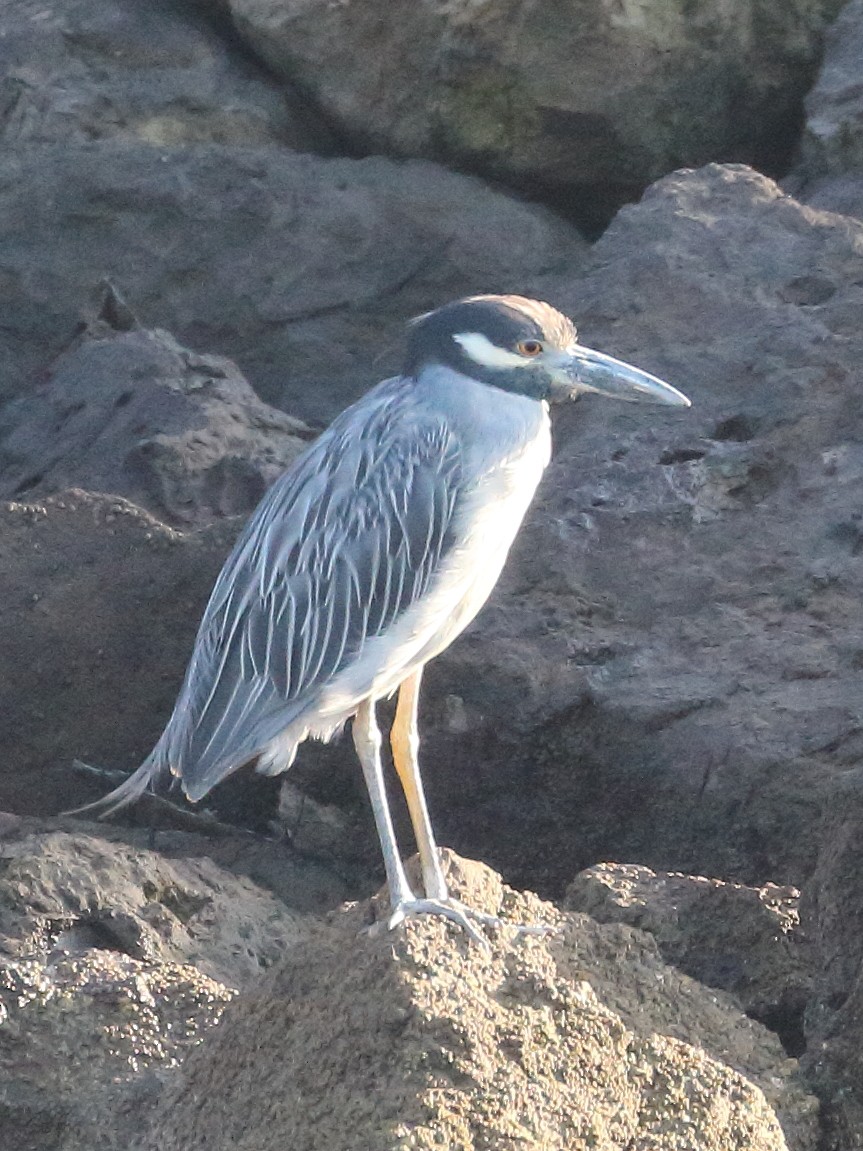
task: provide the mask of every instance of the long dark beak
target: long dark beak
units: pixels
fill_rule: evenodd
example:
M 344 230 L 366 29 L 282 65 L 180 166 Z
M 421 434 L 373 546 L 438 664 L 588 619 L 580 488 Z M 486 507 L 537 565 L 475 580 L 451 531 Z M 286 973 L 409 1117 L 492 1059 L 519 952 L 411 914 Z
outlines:
M 592 392 L 607 397 L 630 402 L 660 404 L 682 408 L 691 407 L 691 401 L 680 391 L 656 377 L 625 362 L 586 347 L 578 344 L 570 347 L 555 367 L 552 400 L 574 399 L 585 393 Z

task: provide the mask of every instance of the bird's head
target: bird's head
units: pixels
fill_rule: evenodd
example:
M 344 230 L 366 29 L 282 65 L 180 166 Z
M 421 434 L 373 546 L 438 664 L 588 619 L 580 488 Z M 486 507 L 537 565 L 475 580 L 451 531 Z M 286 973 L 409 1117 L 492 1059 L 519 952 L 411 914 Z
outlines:
M 518 296 L 481 295 L 462 299 L 420 316 L 412 322 L 409 333 L 405 375 L 417 376 L 426 366 L 443 365 L 469 377 L 504 390 L 551 402 L 574 399 L 591 392 L 621 400 L 688 407 L 691 403 L 681 392 L 646 372 L 578 343 L 576 328 L 568 318 L 546 303 Z

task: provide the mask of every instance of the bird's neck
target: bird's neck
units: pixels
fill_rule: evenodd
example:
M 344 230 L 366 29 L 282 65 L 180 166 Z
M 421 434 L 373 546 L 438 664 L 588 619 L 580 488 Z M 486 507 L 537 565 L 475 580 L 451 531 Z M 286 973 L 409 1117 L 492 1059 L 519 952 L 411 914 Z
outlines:
M 485 459 L 494 460 L 516 453 L 538 439 L 548 439 L 550 435 L 547 403 L 518 393 L 508 392 L 474 380 L 448 367 L 436 366 L 423 370 L 416 382 L 415 397 L 424 407 L 442 415 L 467 452 L 473 456 L 476 466 L 481 468 Z

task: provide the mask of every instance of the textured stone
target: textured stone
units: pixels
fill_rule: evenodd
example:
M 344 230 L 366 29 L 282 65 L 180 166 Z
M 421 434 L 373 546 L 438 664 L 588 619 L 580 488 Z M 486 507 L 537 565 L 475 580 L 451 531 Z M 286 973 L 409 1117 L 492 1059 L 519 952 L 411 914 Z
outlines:
M 47 381 L 4 406 L 0 414 L 0 497 L 34 500 L 72 486 L 127 498 L 168 522 L 197 527 L 219 516 L 247 514 L 315 434 L 305 425 L 262 402 L 232 362 L 219 356 L 196 355 L 162 331 L 115 331 L 101 321 L 50 366 Z
M 305 419 L 327 420 L 400 361 L 397 350 L 406 319 L 451 297 L 489 289 L 535 292 L 549 271 L 573 271 L 582 264 L 586 246 L 574 230 L 538 206 L 523 204 L 476 181 L 424 162 L 398 163 L 381 158 L 328 160 L 283 151 L 207 145 L 157 148 L 133 141 L 105 140 L 94 143 L 12 147 L 0 156 L 0 296 L 5 338 L 0 353 L 0 400 L 29 389 L 52 357 L 65 348 L 80 319 L 86 294 L 108 275 L 146 326 L 163 327 L 195 351 L 231 355 L 262 397 Z
M 167 146 L 207 141 L 248 145 L 278 143 L 299 147 L 326 143 L 321 125 L 306 124 L 296 102 L 255 63 L 232 49 L 211 21 L 194 17 L 183 4 L 153 0 L 144 5 L 132 0 L 15 0 L 0 7 L 0 135 L 5 146 L 25 142 L 63 142 L 122 137 Z
M 468 903 L 513 922 L 559 922 L 561 936 L 515 938 L 504 929 L 487 953 L 442 921 L 415 920 L 393 934 L 355 939 L 363 908 L 337 915 L 326 928 L 295 948 L 256 992 L 243 998 L 174 1077 L 139 1148 L 173 1151 L 302 1147 L 308 1151 L 447 1147 L 513 1149 L 527 1145 L 568 1149 L 644 1147 L 685 1151 L 773 1151 L 815 1148 L 816 1104 L 793 1080 L 793 1067 L 769 1032 L 738 1014 L 729 1001 L 662 965 L 650 938 L 621 925 L 599 926 L 585 916 L 562 917 L 549 905 L 506 888 L 489 869 L 450 856 L 445 860 L 455 888 Z
M 229 0 L 236 27 L 263 60 L 310 99 L 359 149 L 443 160 L 516 183 L 535 195 L 540 189 L 571 211 L 598 218 L 674 167 L 721 158 L 778 166 L 791 149 L 802 100 L 818 62 L 821 31 L 842 0 L 737 0 L 729 4 L 670 4 L 666 0 L 572 3 L 525 0 L 476 0 L 447 4 L 411 0 L 338 4 L 323 0 Z
M 799 890 L 770 884 L 758 888 L 678 873 L 656 872 L 643 866 L 601 863 L 580 873 L 566 891 L 564 907 L 588 914 L 599 922 L 623 922 L 653 935 L 664 959 L 707 986 L 718 987 L 730 993 L 746 1013 L 776 1031 L 789 1054 L 800 1055 L 804 1048 L 803 1013 L 812 989 L 813 965 L 799 925 Z
M 496 591 L 468 634 L 428 668 L 421 719 L 424 770 L 440 840 L 494 861 L 517 881 L 560 895 L 573 874 L 600 859 L 620 859 L 758 885 L 768 880 L 801 886 L 819 855 L 819 811 L 836 777 L 860 758 L 863 630 L 859 530 L 863 427 L 857 387 L 863 304 L 863 224 L 807 209 L 750 169 L 713 166 L 670 176 L 621 214 L 597 246 L 588 276 L 559 283 L 551 298 L 577 318 L 585 342 L 653 369 L 694 397 L 691 411 L 676 415 L 586 400 L 556 415 L 554 460 Z
M 819 208 L 863 217 L 863 91 L 860 80 L 863 73 L 863 0 L 849 0 L 827 33 L 823 60 L 817 80 L 806 98 L 806 123 L 801 145 L 801 155 L 789 186 L 800 192 L 807 202 Z
M 805 888 L 801 902 L 801 920 L 811 939 L 817 975 L 806 1015 L 807 1048 L 803 1060 L 807 1078 L 823 1102 L 826 1151 L 855 1151 L 863 1146 L 863 882 L 863 773 L 858 766 L 840 775 L 827 802 L 820 830 L 822 847 L 815 872 Z

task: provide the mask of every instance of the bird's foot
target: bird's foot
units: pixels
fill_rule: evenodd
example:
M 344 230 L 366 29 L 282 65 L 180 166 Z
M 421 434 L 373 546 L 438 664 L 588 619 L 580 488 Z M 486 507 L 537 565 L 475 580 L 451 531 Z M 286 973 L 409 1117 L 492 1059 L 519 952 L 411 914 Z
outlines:
M 530 925 L 514 924 L 501 919 L 497 916 L 476 910 L 451 897 L 441 898 L 413 898 L 399 901 L 386 923 L 387 929 L 393 929 L 410 917 L 423 914 L 440 916 L 458 924 L 478 945 L 490 951 L 490 943 L 477 925 L 496 930 L 510 930 L 516 935 L 543 935 L 553 933 L 559 930 L 556 926 L 543 924 Z

